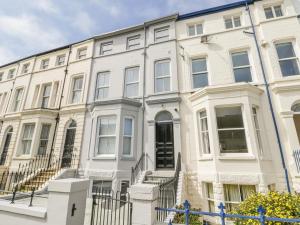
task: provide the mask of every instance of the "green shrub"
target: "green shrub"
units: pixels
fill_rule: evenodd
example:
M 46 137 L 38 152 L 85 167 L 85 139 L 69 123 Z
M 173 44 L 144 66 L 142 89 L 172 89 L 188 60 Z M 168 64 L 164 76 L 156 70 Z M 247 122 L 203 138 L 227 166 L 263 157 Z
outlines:
M 200 221 L 202 221 L 202 217 L 198 215 L 189 215 L 189 225 L 202 225 L 204 224 Z M 179 214 L 177 213 L 174 218 L 172 222 L 173 223 L 181 224 L 185 224 L 185 214 Z M 192 208 L 191 207 L 190 211 L 201 211 L 200 209 Z M 183 205 L 182 205 L 175 207 L 178 209 L 184 209 Z
M 259 193 L 255 193 L 248 197 L 246 200 L 239 204 L 239 205 L 236 209 L 228 213 L 235 214 L 239 214 L 251 216 L 257 216 L 260 214 L 256 211 L 261 204 L 266 211 L 266 217 L 289 218 L 300 218 L 300 194 L 294 194 L 274 192 L 270 192 L 266 194 Z M 259 225 L 260 223 L 254 220 L 245 220 L 238 219 L 234 220 L 236 225 Z M 291 224 L 291 223 L 287 223 L 267 221 L 265 225 L 276 225 Z M 300 224 L 300 223 L 292 223 L 294 224 Z

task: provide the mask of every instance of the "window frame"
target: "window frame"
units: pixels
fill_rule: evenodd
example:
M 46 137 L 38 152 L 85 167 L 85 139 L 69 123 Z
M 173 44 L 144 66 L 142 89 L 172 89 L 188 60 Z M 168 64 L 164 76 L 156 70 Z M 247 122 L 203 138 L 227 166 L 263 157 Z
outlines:
M 122 139 L 123 143 L 122 148 L 122 156 L 125 157 L 131 157 L 129 158 L 133 157 L 134 149 L 134 143 L 135 131 L 134 127 L 135 129 L 135 124 L 134 117 L 130 116 L 124 116 L 123 121 L 123 128 Z M 125 135 L 125 120 L 127 119 L 131 120 L 131 127 L 132 131 L 131 136 L 129 135 Z M 124 154 L 124 140 L 125 138 L 129 138 L 131 139 L 130 146 L 130 154 Z
M 3 81 L 4 73 L 5 72 L 0 72 L 0 82 Z
M 42 94 L 41 98 L 40 107 L 44 109 L 49 108 L 50 102 L 52 91 L 52 83 L 46 83 L 48 84 L 43 84 L 42 89 Z M 45 95 L 46 88 L 49 87 L 50 87 L 49 95 L 47 95 L 49 96 Z M 43 100 L 47 99 L 48 100 L 46 108 L 44 105 L 45 101 Z
M 156 94 L 170 92 L 172 89 L 172 77 L 171 73 L 172 73 L 171 63 L 171 59 L 163 59 L 159 60 L 156 60 L 154 63 L 154 93 L 158 93 Z M 157 77 L 157 72 L 156 65 L 160 63 L 164 63 L 162 62 L 168 62 L 169 64 L 169 75 L 166 75 Z M 165 90 L 165 89 L 161 91 L 157 91 L 157 87 L 156 82 L 157 80 L 168 79 L 168 77 L 170 81 L 169 82 L 169 90 Z
M 139 47 L 141 44 L 141 34 L 137 34 L 137 35 L 127 37 L 127 43 L 126 48 L 127 50 L 131 50 L 139 48 Z M 130 41 L 132 41 L 133 40 L 139 40 L 138 44 L 131 44 L 130 46 Z
M 32 148 L 34 137 L 36 126 L 37 125 L 33 122 L 28 122 L 30 123 L 24 123 L 23 126 L 21 142 L 21 147 L 22 145 L 21 151 L 21 155 L 30 155 L 32 152 Z M 32 132 L 32 136 L 29 138 L 24 138 L 26 126 L 32 126 L 33 128 Z M 23 148 L 24 146 L 24 141 L 26 142 L 30 142 L 29 152 L 28 153 L 24 150 L 28 150 Z
M 82 48 L 78 48 L 77 51 L 77 57 L 76 55 L 77 60 L 85 59 L 87 56 L 87 47 L 80 47 Z M 83 52 L 86 54 L 81 54 Z
M 128 98 L 135 98 L 139 96 L 140 86 L 139 88 L 140 82 L 140 66 L 131 66 L 133 67 L 129 67 L 125 68 L 124 85 L 124 96 Z M 128 82 L 126 81 L 127 75 L 127 71 L 133 69 L 137 69 L 138 71 L 138 79 L 136 81 Z M 137 84 L 137 94 L 133 96 L 128 96 L 127 89 L 128 91 L 128 86 L 132 85 L 136 84 Z
M 204 33 L 204 27 L 202 22 L 198 22 L 200 23 L 188 24 L 187 25 L 187 33 L 189 37 L 193 37 L 203 35 Z M 202 32 L 200 33 L 197 32 L 198 28 L 197 30 L 197 26 L 198 26 L 201 25 L 201 28 Z M 193 27 L 194 34 L 192 36 L 190 33 L 190 28 Z
M 160 27 L 154 29 L 154 42 L 157 43 L 166 41 L 170 40 L 170 26 L 169 25 Z M 157 35 L 157 33 L 165 31 L 166 30 L 168 31 L 168 35 L 160 36 Z
M 41 60 L 40 68 L 41 70 L 45 70 L 48 69 L 50 61 L 50 59 L 48 58 L 44 59 Z
M 105 41 L 107 42 L 102 42 L 100 45 L 100 55 L 102 56 L 106 55 L 110 55 L 112 53 L 113 49 L 113 41 Z M 111 48 L 107 50 L 102 50 L 104 49 L 102 48 L 107 46 L 111 46 Z
M 208 211 L 213 213 L 214 212 L 215 212 L 215 206 L 214 191 L 214 186 L 212 182 L 204 182 L 204 187 L 205 193 L 204 197 L 205 196 L 207 201 Z M 210 191 L 208 186 L 211 185 L 213 198 L 210 197 Z M 212 210 L 211 208 L 211 204 L 209 203 L 212 203 L 214 207 Z
M 96 144 L 95 153 L 96 157 L 103 157 L 110 156 L 108 157 L 114 156 L 116 155 L 117 145 L 117 116 L 115 115 L 101 115 L 97 117 L 97 123 L 96 132 L 97 130 L 96 137 Z M 114 138 L 115 144 L 114 149 L 114 153 L 108 154 L 106 154 L 100 153 L 100 139 L 103 138 Z M 101 124 L 101 119 L 105 119 L 103 118 L 108 119 L 114 119 L 115 123 L 115 127 L 114 134 L 102 135 L 100 134 Z
M 30 63 L 25 63 L 24 65 L 23 63 L 22 70 L 22 74 L 26 74 L 30 71 L 29 70 Z
M 254 126 L 256 137 L 257 142 L 259 150 L 261 155 L 263 154 L 263 148 L 262 133 L 260 125 L 259 127 L 260 123 L 258 113 L 259 108 L 258 107 L 253 105 L 251 109 L 253 124 L 254 122 Z
M 7 77 L 7 79 L 13 79 L 15 75 L 16 69 L 14 68 L 10 69 L 9 69 Z
M 106 181 L 106 183 L 110 183 L 111 184 L 110 187 L 111 185 L 111 190 L 109 194 L 109 196 L 112 191 L 113 182 L 112 180 L 98 179 L 94 179 L 93 178 L 91 187 L 92 191 L 91 189 L 92 194 L 95 194 L 100 193 L 105 195 L 109 193 L 106 193 L 106 191 L 103 191 L 103 185 Z M 96 190 L 98 191 L 94 192 L 94 184 L 95 180 L 97 182 L 101 182 L 101 187 L 100 191 Z
M 41 130 L 39 140 L 39 144 L 38 148 L 37 155 L 43 155 L 47 154 L 48 147 L 49 143 L 51 128 L 51 124 L 49 123 L 42 123 L 41 128 Z M 48 131 L 47 140 L 46 138 L 42 138 L 42 135 L 44 126 L 48 126 L 49 128 L 49 133 Z M 46 149 L 44 153 L 42 154 L 40 154 L 41 143 L 42 141 L 46 141 L 45 149 L 46 147 Z
M 191 67 L 191 78 L 192 88 L 193 90 L 206 87 L 209 86 L 209 78 L 208 63 L 207 56 L 201 56 L 203 57 L 199 56 L 201 57 L 192 58 L 190 64 L 191 64 L 190 69 Z M 193 67 L 193 61 L 201 60 L 205 59 L 206 66 L 206 70 L 204 71 L 194 73 L 193 70 L 192 65 Z M 207 76 L 207 85 L 199 87 L 195 87 L 194 80 L 194 76 L 200 76 L 198 75 L 204 76 L 205 73 Z
M 223 20 L 224 20 L 225 29 L 228 30 L 238 28 L 243 26 L 242 21 L 242 15 L 238 14 L 234 15 L 224 16 Z M 226 21 L 227 21 L 230 20 L 231 22 L 231 27 L 227 27 L 227 25 Z M 239 24 L 241 25 L 237 26 L 236 23 L 235 19 L 236 19 L 239 18 Z
M 230 52 L 231 61 L 232 69 L 234 80 L 235 84 L 236 83 L 244 82 L 249 83 L 253 82 L 253 71 L 252 67 L 251 58 L 249 56 L 249 50 L 247 49 L 241 49 L 239 50 L 238 50 Z M 237 81 L 235 74 L 235 70 L 243 69 L 247 69 L 245 68 L 249 68 L 251 80 L 249 81 Z M 236 54 L 240 54 L 242 53 L 246 53 L 249 63 L 248 65 L 238 66 L 234 66 L 233 55 Z
M 12 105 L 12 112 L 16 112 L 20 111 L 20 109 L 22 101 L 24 89 L 24 87 L 19 87 L 15 89 L 14 96 L 14 101 Z M 21 94 L 19 93 L 21 92 Z M 19 95 L 20 94 L 20 97 Z
M 265 19 L 268 20 L 276 18 L 282 17 L 284 16 L 283 7 L 282 9 L 282 4 L 276 4 L 272 5 L 267 5 L 263 7 L 264 11 Z M 266 12 L 267 9 L 271 9 L 272 17 L 269 17 L 268 19 Z M 275 9 L 276 7 L 280 7 L 280 9 L 281 15 L 278 16 L 276 11 Z
M 56 58 L 56 62 L 55 65 L 58 66 L 63 66 L 65 64 L 66 54 L 60 54 L 62 55 L 58 55 Z M 61 63 L 60 59 L 63 58 L 63 62 Z
M 198 112 L 199 131 L 200 141 L 201 149 L 201 153 L 204 155 L 209 155 L 211 154 L 210 137 L 209 129 L 208 124 L 208 117 L 207 110 L 205 109 L 203 109 Z M 203 141 L 205 137 L 204 134 L 207 134 L 208 140 L 208 145 L 206 149 Z M 207 130 L 203 130 L 202 123 L 203 120 L 206 121 Z M 204 112 L 207 114 L 203 117 L 201 117 L 201 113 Z
M 110 76 L 111 72 L 109 71 L 102 71 L 97 73 L 96 82 L 95 95 L 94 100 L 97 101 L 108 98 L 109 94 L 110 82 Z M 98 85 L 99 79 L 99 77 L 102 75 L 107 75 L 108 77 L 108 84 L 101 86 Z M 107 96 L 102 98 L 99 98 L 99 90 L 101 90 L 102 89 L 107 89 Z
M 72 77 L 72 84 L 71 88 L 70 103 L 73 104 L 77 104 L 81 103 L 82 99 L 82 94 L 84 87 L 84 76 L 82 75 L 77 75 Z M 79 79 L 82 79 L 82 85 L 81 89 L 75 90 L 74 91 L 75 85 L 75 81 Z M 75 102 L 74 100 L 75 94 L 76 92 L 80 92 L 80 96 L 78 101 Z

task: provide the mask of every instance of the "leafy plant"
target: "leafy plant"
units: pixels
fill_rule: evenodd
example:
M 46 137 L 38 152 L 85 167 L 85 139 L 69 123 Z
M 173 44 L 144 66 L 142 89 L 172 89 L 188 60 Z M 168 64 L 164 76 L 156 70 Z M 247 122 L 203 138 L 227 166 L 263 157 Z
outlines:
M 197 215 L 189 215 L 189 225 L 203 225 L 202 218 L 201 216 Z M 185 224 L 185 214 L 181 214 L 177 213 L 176 214 L 172 222 L 173 223 L 181 224 Z M 184 206 L 182 205 L 175 207 L 178 209 L 184 210 Z M 190 211 L 201 211 L 201 209 L 191 208 Z
M 261 204 L 266 211 L 265 217 L 290 218 L 288 219 L 296 218 L 300 218 L 300 194 L 294 194 L 274 192 L 270 192 L 266 194 L 259 193 L 255 193 L 251 195 L 231 212 L 228 213 L 233 214 L 238 214 L 252 216 L 257 216 L 260 214 L 256 211 Z M 261 222 L 251 219 L 247 220 L 241 219 L 235 219 L 235 225 L 259 225 Z M 286 225 L 291 223 L 285 222 L 280 222 L 266 221 L 266 225 Z M 300 224 L 300 223 L 293 223 L 294 224 Z

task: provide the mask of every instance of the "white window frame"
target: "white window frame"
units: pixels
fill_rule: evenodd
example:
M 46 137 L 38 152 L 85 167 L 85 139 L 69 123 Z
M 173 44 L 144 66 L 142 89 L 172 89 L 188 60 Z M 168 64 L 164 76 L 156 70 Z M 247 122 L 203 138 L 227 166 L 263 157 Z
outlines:
M 104 42 L 100 44 L 100 55 L 107 55 L 111 54 L 111 53 L 113 50 L 113 41 L 107 41 L 109 42 Z M 109 49 L 105 49 L 103 48 L 108 46 L 110 46 L 110 47 Z
M 15 72 L 16 70 L 14 67 L 12 70 L 11 68 L 8 72 L 7 79 L 11 79 L 15 76 Z
M 295 50 L 295 45 L 294 41 L 290 40 L 285 40 L 287 41 L 276 42 L 275 45 L 275 50 L 277 57 L 279 65 L 279 67 L 282 77 L 288 77 L 298 75 L 300 74 L 288 75 L 283 75 L 283 73 L 281 69 L 280 62 L 283 61 L 296 60 L 298 69 L 299 72 L 300 70 L 299 59 L 297 55 L 296 48 Z M 293 50 L 295 56 L 294 57 L 282 58 L 280 60 L 277 50 L 277 45 L 284 44 L 288 44 L 289 42 L 292 46 Z
M 195 87 L 194 80 L 194 76 L 200 76 L 198 75 L 204 76 L 206 73 L 207 77 L 207 85 L 208 87 L 209 85 L 209 74 L 208 67 L 207 58 L 205 55 L 204 57 L 200 57 L 191 59 L 191 72 L 192 78 L 191 76 L 192 82 L 191 80 L 192 85 L 192 89 L 197 89 L 206 87 L 207 86 L 200 87 Z M 193 65 L 193 61 L 197 61 L 198 60 L 205 60 L 206 65 L 206 69 L 204 72 L 204 70 L 200 72 L 193 72 L 192 65 Z
M 210 137 L 208 125 L 208 119 L 207 110 L 205 109 L 203 109 L 198 112 L 199 124 L 199 132 L 200 138 L 201 150 L 202 154 L 208 155 L 211 154 L 210 139 Z M 207 148 L 206 148 L 204 143 L 205 135 L 207 135 L 208 139 L 208 144 Z M 206 119 L 206 122 L 207 130 L 203 130 L 205 129 L 202 127 L 202 121 L 205 121 Z M 201 117 L 201 113 L 204 112 L 207 114 L 205 116 Z
M 51 95 L 52 91 L 52 83 L 46 83 L 48 84 L 44 84 L 42 89 L 41 104 L 41 108 L 49 108 Z M 47 87 L 50 87 L 50 90 L 49 95 L 45 95 L 45 92 Z M 48 100 L 47 106 L 44 106 L 45 102 L 45 100 Z
M 230 16 L 226 16 L 224 17 L 224 21 L 225 29 L 227 30 L 236 28 L 241 27 L 242 27 L 242 20 L 241 15 L 232 15 Z M 231 27 L 227 27 L 226 24 L 227 24 L 226 22 L 227 20 L 231 20 L 231 25 L 232 25 Z M 237 26 L 236 22 L 234 21 L 238 18 L 239 20 L 239 25 Z
M 139 96 L 139 91 L 140 75 L 140 67 L 138 66 L 133 66 L 135 67 L 131 67 L 125 68 L 125 76 L 124 81 L 125 85 L 123 86 L 125 86 L 124 91 L 124 96 L 128 98 L 133 98 Z M 127 71 L 131 69 L 138 69 L 138 79 L 135 81 L 130 82 L 126 82 L 127 75 Z M 127 89 L 128 91 L 128 86 L 132 85 L 136 84 L 137 84 L 137 95 L 132 96 L 128 96 Z
M 83 59 L 87 57 L 87 47 L 81 47 L 83 48 L 78 48 L 77 53 L 77 57 L 75 57 L 79 60 Z M 82 54 L 83 53 L 85 54 Z
M 16 112 L 20 111 L 20 109 L 22 101 L 24 89 L 23 87 L 19 87 L 21 88 L 16 88 L 14 94 L 14 101 L 12 105 L 12 112 Z
M 56 66 L 61 66 L 65 64 L 66 54 L 60 54 L 62 55 L 58 55 L 56 58 Z M 63 59 L 63 61 L 60 60 Z
M 212 182 L 204 182 L 204 186 L 205 194 L 204 196 L 206 197 L 208 209 L 209 212 L 215 212 L 215 206 L 214 191 L 214 187 Z M 212 195 L 213 198 L 210 197 L 209 194 L 210 196 L 209 189 L 209 185 L 211 185 L 212 189 L 212 194 L 213 196 Z M 213 203 L 214 208 L 212 210 L 210 207 L 210 203 Z
M 246 50 L 234 51 L 230 53 L 231 58 L 232 68 L 234 78 L 234 82 L 239 83 L 240 81 L 236 81 L 235 72 L 235 70 L 249 68 L 250 72 L 251 81 L 241 81 L 242 82 L 253 82 L 253 78 L 252 69 L 251 63 L 249 55 L 249 50 L 245 49 Z M 240 54 L 242 53 L 246 53 L 248 58 L 249 63 L 247 66 L 246 64 L 241 66 L 234 66 L 233 57 L 234 54 Z
M 96 81 L 95 98 L 93 99 L 98 100 L 99 100 L 107 98 L 109 96 L 110 80 L 110 73 L 111 75 L 110 71 L 101 71 L 103 72 L 98 72 L 97 74 Z M 104 76 L 102 75 L 108 76 L 108 84 L 107 84 L 100 86 L 99 87 L 98 81 L 99 83 L 100 76 Z M 99 97 L 99 93 L 98 95 L 100 89 L 107 89 L 107 96 Z
M 30 155 L 32 151 L 32 148 L 35 131 L 36 125 L 35 123 L 26 123 L 24 124 L 23 125 L 23 129 L 21 143 L 21 155 Z M 24 137 L 26 126 L 33 126 L 32 135 L 31 137 L 27 138 Z M 30 145 L 29 152 L 25 152 L 27 151 L 24 151 L 28 149 L 23 149 L 24 140 L 26 142 L 30 142 Z
M 0 72 L 0 82 L 3 81 L 4 73 L 5 72 Z
M 171 60 L 169 59 L 164 59 L 162 60 L 158 60 L 154 62 L 154 92 L 157 93 L 161 93 L 168 92 L 172 90 L 171 69 Z M 168 62 L 169 64 L 169 74 L 165 74 L 167 75 L 157 77 L 156 65 L 160 63 L 165 63 L 163 62 Z M 165 79 L 168 78 L 170 79 L 169 86 L 169 90 L 167 90 L 157 91 L 156 82 L 157 80 L 161 80 Z
M 277 4 L 273 5 L 268 5 L 263 7 L 264 9 L 265 18 L 267 19 L 267 20 L 276 18 L 284 16 L 283 7 L 282 9 L 282 4 Z M 268 9 L 271 9 L 272 15 L 272 17 L 267 18 L 266 10 Z M 275 8 L 277 7 L 280 7 L 281 15 L 277 15 L 276 12 Z
M 117 141 L 117 116 L 113 115 L 104 115 L 102 116 L 98 116 L 97 119 L 97 133 L 96 137 L 97 139 L 97 143 L 95 151 L 95 155 L 98 156 L 102 157 L 109 156 L 114 156 L 116 155 Z M 114 153 L 108 154 L 101 154 L 99 150 L 100 144 L 100 139 L 102 138 L 114 138 L 115 140 L 115 146 Z M 115 121 L 115 130 L 114 134 L 104 135 L 100 135 L 101 123 L 101 119 L 114 119 Z
M 262 134 L 259 122 L 258 113 L 259 108 L 256 106 L 252 106 L 252 116 L 255 130 L 256 136 L 257 141 L 259 150 L 261 155 L 263 154 L 263 147 L 262 138 L 261 134 Z
M 189 37 L 197 36 L 202 35 L 204 34 L 204 30 L 203 23 L 197 23 L 193 24 L 188 24 L 187 27 L 187 33 Z M 202 32 L 200 33 L 196 32 L 198 31 L 197 27 L 200 26 L 201 26 L 201 28 Z M 190 34 L 190 28 L 193 28 L 194 32 L 194 34 Z
M 135 124 L 134 117 L 129 116 L 125 116 L 123 119 L 123 137 L 122 135 L 123 140 L 122 151 L 122 156 L 125 157 L 133 157 L 134 146 L 134 142 L 135 130 L 134 128 Z M 125 135 L 125 120 L 128 119 L 132 121 L 131 125 L 132 127 L 132 134 L 130 135 Z M 131 138 L 130 154 L 124 154 L 124 139 L 127 138 Z
M 82 92 L 84 88 L 84 77 L 83 75 L 79 75 L 77 76 L 73 76 L 72 79 L 72 84 L 71 88 L 70 101 L 71 104 L 77 104 L 81 102 L 82 96 Z M 82 79 L 82 85 L 81 89 L 75 90 L 75 81 L 78 79 Z M 76 92 L 80 92 L 80 96 L 78 101 L 76 101 L 75 103 L 74 98 Z
M 159 42 L 168 41 L 170 37 L 170 26 L 168 25 L 169 26 L 165 26 L 154 29 L 154 41 L 155 43 Z M 157 34 L 164 31 L 166 30 L 168 31 L 168 35 L 165 35 L 161 36 Z
M 141 35 L 139 34 L 137 35 L 131 36 L 127 38 L 127 50 L 137 49 L 141 44 Z M 129 42 L 134 40 L 138 40 L 138 43 L 130 44 L 131 43 Z
M 41 60 L 41 62 L 40 69 L 43 70 L 47 69 L 49 67 L 50 59 L 49 58 Z
M 22 70 L 22 74 L 25 74 L 29 72 L 29 69 L 30 63 L 27 63 L 23 64 Z
M 41 129 L 39 141 L 39 145 L 37 154 L 39 155 L 43 155 L 47 154 L 48 147 L 49 143 L 51 128 L 51 124 L 49 123 L 44 123 L 41 125 Z M 42 138 L 43 127 L 45 126 L 49 126 L 49 132 L 47 138 L 46 140 L 46 138 Z M 43 141 L 47 141 L 46 148 L 46 150 L 44 154 L 40 154 L 40 149 L 42 140 Z

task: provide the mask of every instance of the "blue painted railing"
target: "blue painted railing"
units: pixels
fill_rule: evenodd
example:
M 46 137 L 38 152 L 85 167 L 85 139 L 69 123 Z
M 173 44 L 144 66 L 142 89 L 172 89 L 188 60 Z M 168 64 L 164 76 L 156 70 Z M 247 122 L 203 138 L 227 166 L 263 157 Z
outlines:
M 202 211 L 191 211 L 190 208 L 190 203 L 186 200 L 183 205 L 184 205 L 184 209 L 168 208 L 162 208 L 156 207 L 155 210 L 160 211 L 170 212 L 174 212 L 185 215 L 185 225 L 189 225 L 189 215 L 209 216 L 214 217 L 219 217 L 221 221 L 221 225 L 225 225 L 225 220 L 226 218 L 235 219 L 243 219 L 247 220 L 250 219 L 259 221 L 261 225 L 265 225 L 265 221 L 283 222 L 296 223 L 300 223 L 300 218 L 298 219 L 279 218 L 271 217 L 265 217 L 266 211 L 262 206 L 259 206 L 257 211 L 259 214 L 259 216 L 248 216 L 237 214 L 229 214 L 225 213 L 225 207 L 223 203 L 222 203 L 217 207 L 221 210 L 220 211 L 219 213 L 206 212 Z M 172 224 L 171 220 L 168 225 L 172 225 Z

